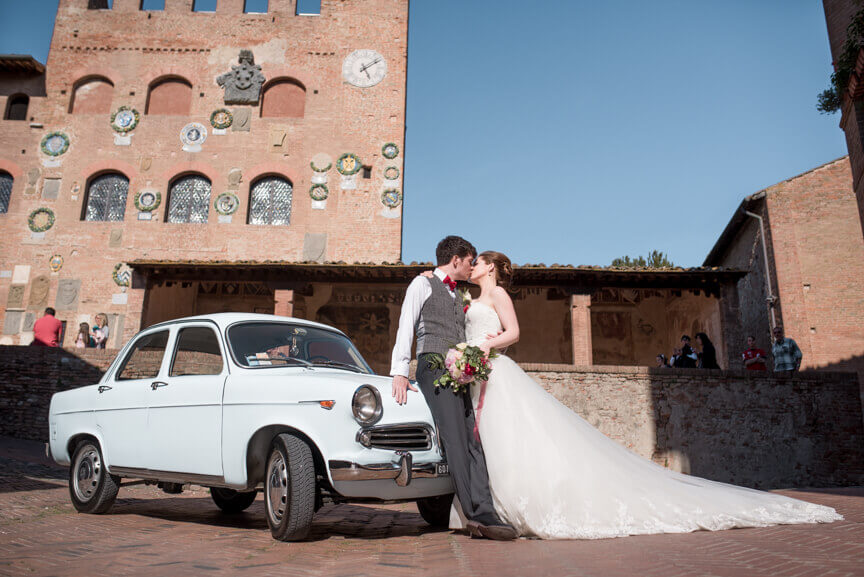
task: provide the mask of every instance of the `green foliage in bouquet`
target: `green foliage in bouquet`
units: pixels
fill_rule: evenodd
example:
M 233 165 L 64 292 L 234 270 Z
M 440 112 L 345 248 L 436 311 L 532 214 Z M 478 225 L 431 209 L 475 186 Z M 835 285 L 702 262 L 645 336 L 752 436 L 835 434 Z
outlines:
M 444 388 L 449 387 L 457 394 L 465 390 L 472 384 L 487 381 L 492 370 L 490 359 L 497 357 L 498 353 L 492 349 L 488 357 L 484 353 L 479 347 L 466 345 L 468 343 L 460 343 L 449 349 L 446 357 L 439 354 L 433 355 L 429 363 L 431 369 L 442 369 L 446 372 L 434 381 L 435 386 Z

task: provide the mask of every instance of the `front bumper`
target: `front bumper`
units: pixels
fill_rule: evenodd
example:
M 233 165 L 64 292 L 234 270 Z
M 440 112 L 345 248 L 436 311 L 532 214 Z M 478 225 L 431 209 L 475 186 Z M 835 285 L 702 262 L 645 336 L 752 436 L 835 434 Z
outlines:
M 331 460 L 327 462 L 333 482 L 346 481 L 385 480 L 393 479 L 397 485 L 403 487 L 408 486 L 413 478 L 433 478 L 449 476 L 449 468 L 446 462 L 439 462 L 414 464 L 412 454 L 408 452 L 399 452 L 399 462 L 394 462 L 371 464 L 360 464 L 347 461 Z

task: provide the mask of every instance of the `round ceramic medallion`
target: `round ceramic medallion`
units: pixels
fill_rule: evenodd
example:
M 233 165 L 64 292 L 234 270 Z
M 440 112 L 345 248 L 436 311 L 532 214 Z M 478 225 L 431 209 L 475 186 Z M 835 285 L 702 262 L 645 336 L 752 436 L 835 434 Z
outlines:
M 329 195 L 329 191 L 328 187 L 324 184 L 314 184 L 310 189 L 310 196 L 313 200 L 318 201 L 322 201 L 327 199 Z
M 398 146 L 394 143 L 386 143 L 382 148 L 382 153 L 385 158 L 390 159 L 396 158 L 399 154 L 399 150 Z
M 126 106 L 121 106 L 118 110 L 113 113 L 111 117 L 111 127 L 117 132 L 123 134 L 130 132 L 138 125 L 140 118 L 138 111 Z
M 219 213 L 223 215 L 230 215 L 237 211 L 239 207 L 239 198 L 234 193 L 226 192 L 219 195 L 214 202 L 214 207 L 217 211 Z
M 385 179 L 390 180 L 395 180 L 399 178 L 400 173 L 399 169 L 395 166 L 389 166 L 384 170 L 384 175 Z
M 145 212 L 150 212 L 156 209 L 159 205 L 161 201 L 161 194 L 156 191 L 143 191 L 137 193 L 134 200 L 136 208 L 140 211 Z
M 70 144 L 69 138 L 65 133 L 59 132 L 53 132 L 46 135 L 41 142 L 41 148 L 44 153 L 50 156 L 59 156 L 66 152 Z
M 214 110 L 210 117 L 210 122 L 213 127 L 217 129 L 225 129 L 231 126 L 233 122 L 233 116 L 230 111 L 224 108 Z
M 325 153 L 318 153 L 312 157 L 310 165 L 313 171 L 318 172 L 325 172 L 329 171 L 332 166 L 332 157 Z
M 54 224 L 55 220 L 55 216 L 52 210 L 44 207 L 40 207 L 31 212 L 28 218 L 28 226 L 32 232 L 44 232 L 50 229 Z
M 54 272 L 58 272 L 62 268 L 64 261 L 62 255 L 56 254 L 49 259 L 49 268 Z
M 346 176 L 355 174 L 362 168 L 362 163 L 360 159 L 356 154 L 350 153 L 345 153 L 338 158 L 336 165 L 337 171 L 341 174 Z
M 123 287 L 127 287 L 131 285 L 132 269 L 127 263 L 116 263 L 112 276 L 116 285 Z
M 388 189 L 383 192 L 381 196 L 381 203 L 390 208 L 395 208 L 400 205 L 402 200 L 402 196 L 401 192 L 397 189 Z
M 181 142 L 185 145 L 200 145 L 204 143 L 207 137 L 207 131 L 203 124 L 197 123 L 190 123 L 183 127 L 180 133 Z

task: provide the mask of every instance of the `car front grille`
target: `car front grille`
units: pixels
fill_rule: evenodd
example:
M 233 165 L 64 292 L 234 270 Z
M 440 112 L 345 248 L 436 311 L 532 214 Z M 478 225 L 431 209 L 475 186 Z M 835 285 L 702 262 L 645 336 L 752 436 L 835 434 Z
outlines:
M 363 429 L 358 435 L 358 439 L 366 447 L 390 450 L 419 451 L 430 450 L 432 446 L 432 433 L 430 428 L 423 424 L 410 424 L 406 425 L 392 425 Z

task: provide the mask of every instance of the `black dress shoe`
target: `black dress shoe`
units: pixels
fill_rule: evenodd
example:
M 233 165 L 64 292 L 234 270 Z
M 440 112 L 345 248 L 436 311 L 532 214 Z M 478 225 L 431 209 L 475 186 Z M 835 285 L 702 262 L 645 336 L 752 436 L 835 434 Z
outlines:
M 465 529 L 469 535 L 473 538 L 482 538 L 483 536 L 480 531 L 481 524 L 476 521 L 471 521 L 467 521 Z
M 488 539 L 504 541 L 515 540 L 519 536 L 515 528 L 509 525 L 505 524 L 486 525 L 478 524 L 477 528 L 482 536 Z

